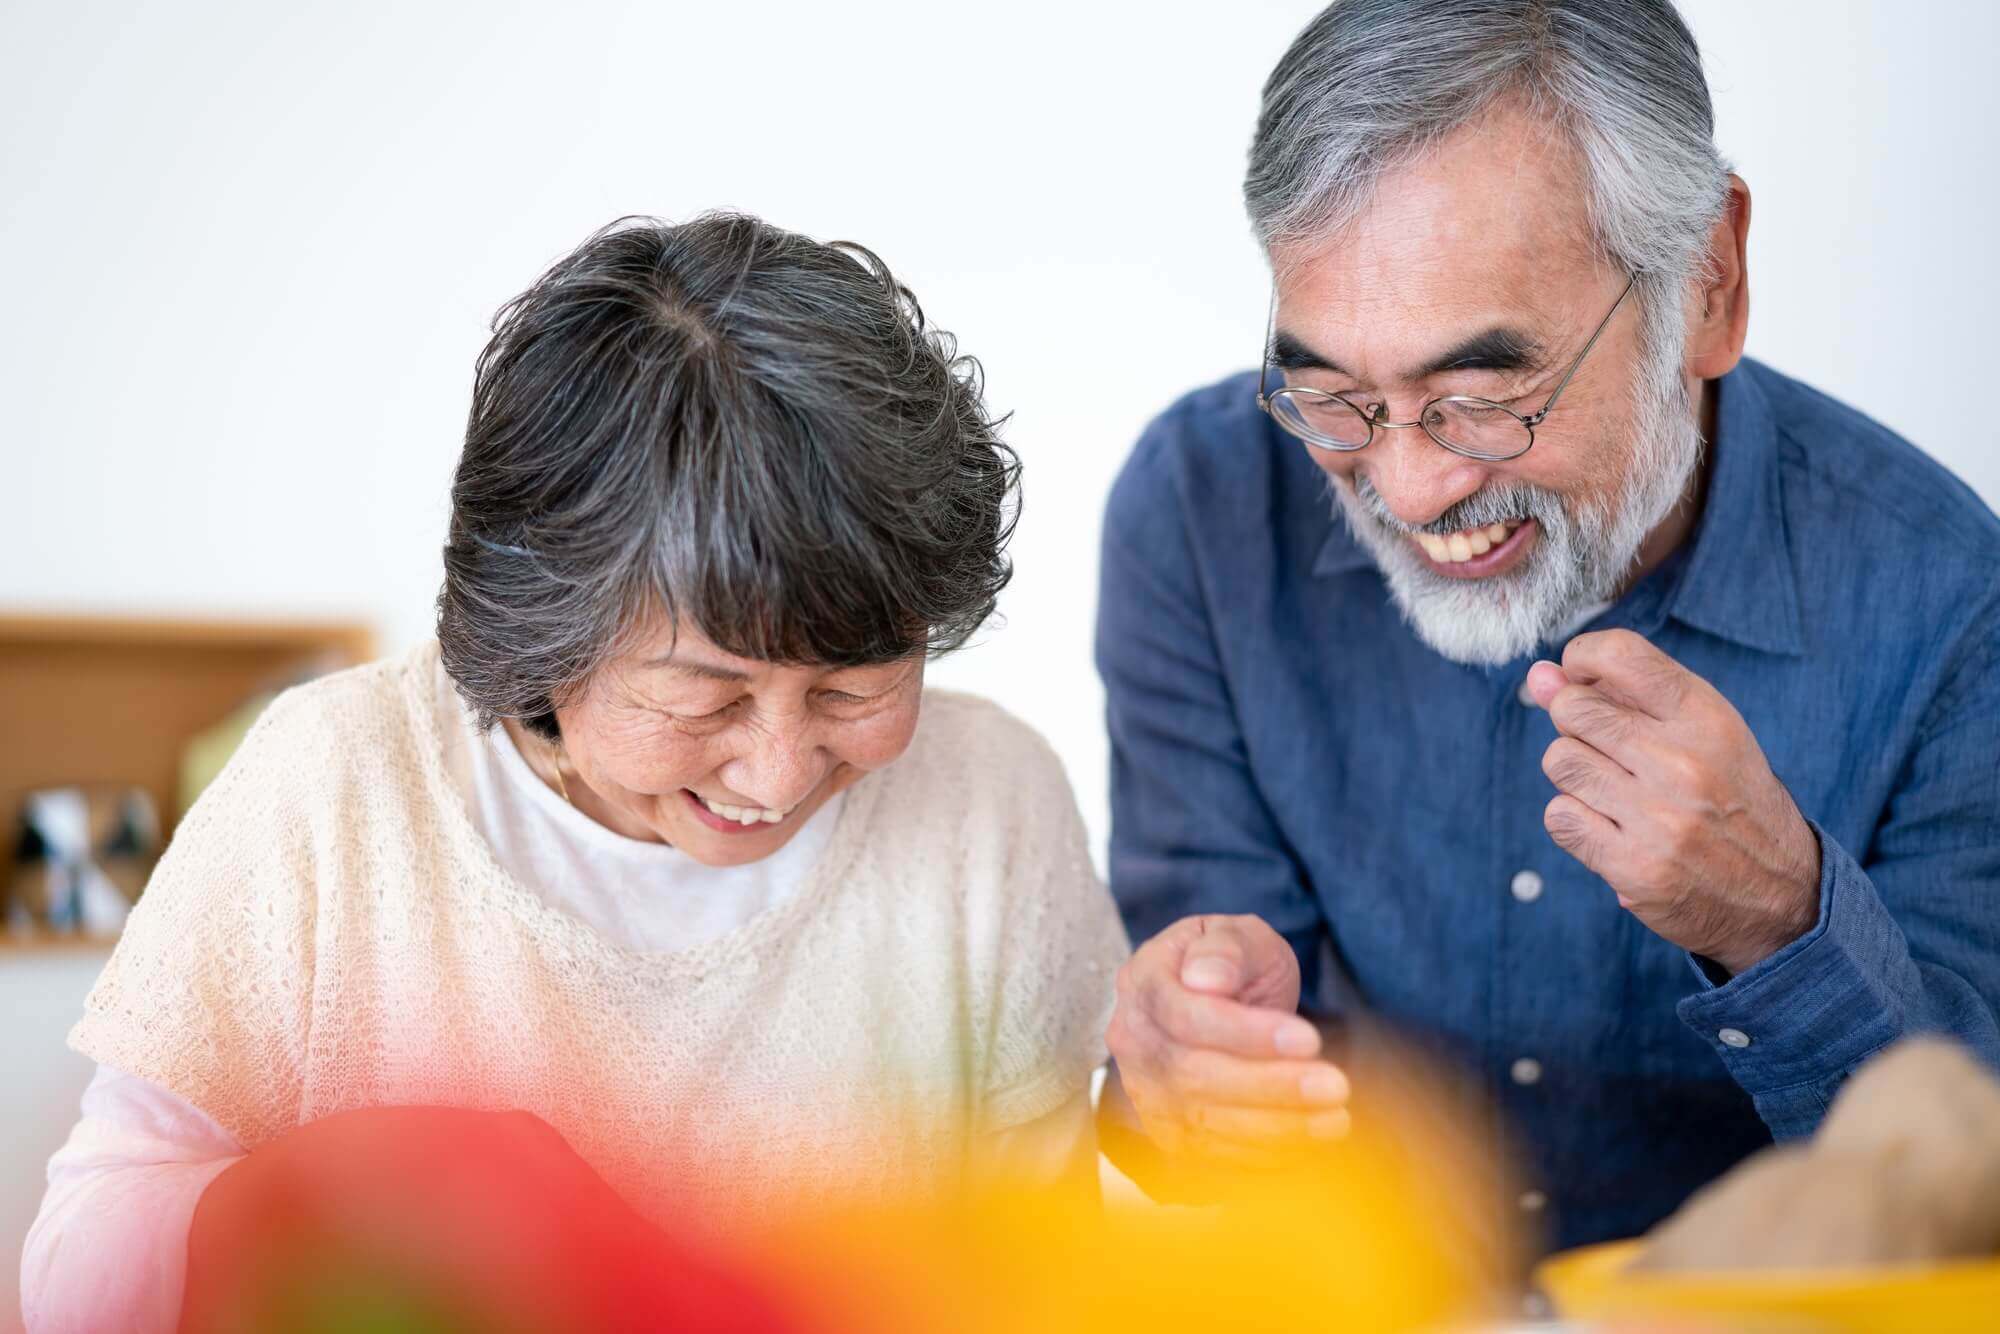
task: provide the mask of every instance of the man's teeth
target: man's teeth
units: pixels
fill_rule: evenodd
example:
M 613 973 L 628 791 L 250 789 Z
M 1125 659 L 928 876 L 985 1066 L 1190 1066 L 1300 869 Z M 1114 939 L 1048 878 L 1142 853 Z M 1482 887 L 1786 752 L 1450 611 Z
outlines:
M 774 824 L 782 821 L 789 812 L 750 807 L 742 807 L 716 802 L 696 794 L 706 808 L 723 818 L 747 826 L 762 822 Z
M 1504 542 L 1525 520 L 1511 519 L 1480 528 L 1464 530 L 1443 536 L 1425 533 L 1415 534 L 1416 540 L 1433 560 L 1439 563 L 1461 563 L 1482 555 Z

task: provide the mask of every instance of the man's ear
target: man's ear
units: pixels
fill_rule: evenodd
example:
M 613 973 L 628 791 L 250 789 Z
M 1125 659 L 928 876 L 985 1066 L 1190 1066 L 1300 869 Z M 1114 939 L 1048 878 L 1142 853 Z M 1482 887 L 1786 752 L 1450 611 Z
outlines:
M 1720 379 L 1739 362 L 1745 342 L 1749 309 L 1746 246 L 1751 214 L 1751 197 L 1746 183 L 1732 172 L 1728 178 L 1724 208 L 1711 233 L 1707 254 L 1708 270 L 1690 310 L 1686 348 L 1686 373 L 1700 380 Z

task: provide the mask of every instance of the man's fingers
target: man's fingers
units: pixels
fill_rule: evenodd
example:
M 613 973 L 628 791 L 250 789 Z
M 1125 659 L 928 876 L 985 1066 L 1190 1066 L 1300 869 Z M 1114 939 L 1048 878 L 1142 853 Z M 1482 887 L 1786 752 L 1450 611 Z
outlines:
M 1204 1144 L 1223 1142 L 1248 1147 L 1325 1142 L 1342 1138 L 1351 1128 L 1351 1115 L 1344 1107 L 1311 1112 L 1207 1103 L 1189 1108 L 1186 1122 Z
M 1558 692 L 1571 683 L 1560 665 L 1542 659 L 1530 667 L 1526 680 L 1529 691 L 1537 707 L 1547 710 Z
M 1605 875 L 1605 862 L 1618 831 L 1612 822 L 1569 794 L 1559 794 L 1545 808 L 1544 821 L 1545 829 L 1556 844 L 1599 875 Z
M 1575 637 L 1565 646 L 1561 667 L 1571 684 L 1593 685 L 1623 705 L 1664 721 L 1678 714 L 1692 682 L 1699 680 L 1677 662 L 1637 633 L 1622 629 L 1595 632 Z
M 1295 1110 L 1336 1107 L 1346 1103 L 1351 1090 L 1344 1072 L 1323 1060 L 1248 1059 L 1209 1049 L 1189 1048 L 1178 1054 L 1169 1075 L 1178 1096 L 1194 1101 Z
M 1150 1021 L 1170 1039 L 1184 1045 L 1207 1048 L 1248 1057 L 1280 1056 L 1302 1059 L 1317 1055 L 1320 1045 L 1318 1031 L 1308 1022 L 1291 1012 L 1246 1005 L 1221 996 L 1205 995 L 1168 980 L 1154 983 L 1141 998 Z
M 1569 794 L 1616 824 L 1623 824 L 1631 809 L 1634 779 L 1632 773 L 1597 749 L 1571 736 L 1559 736 L 1544 752 L 1541 766 L 1544 773 L 1560 792 Z
M 1649 717 L 1614 700 L 1594 686 L 1571 684 L 1556 692 L 1548 707 L 1550 719 L 1561 733 L 1581 741 L 1617 762 L 1629 772 L 1633 770 L 1645 743 L 1644 728 L 1656 725 Z

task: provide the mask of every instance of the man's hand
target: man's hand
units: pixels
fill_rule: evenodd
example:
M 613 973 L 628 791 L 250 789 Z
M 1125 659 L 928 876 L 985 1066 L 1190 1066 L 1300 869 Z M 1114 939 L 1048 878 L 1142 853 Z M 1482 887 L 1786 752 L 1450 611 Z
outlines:
M 1318 1030 L 1296 1013 L 1301 985 L 1297 960 L 1285 940 L 1258 917 L 1207 915 L 1183 919 L 1140 947 L 1117 975 L 1117 1003 L 1106 1040 L 1145 1132 L 1164 1152 L 1243 1164 L 1263 1163 L 1284 1147 L 1339 1137 L 1348 1127 L 1348 1083 L 1341 1071 L 1321 1058 Z
M 1562 734 L 1545 751 L 1542 768 L 1560 792 L 1546 807 L 1544 824 L 1556 844 L 1606 880 L 1622 904 L 1657 935 L 1738 974 L 1809 930 L 1817 917 L 1820 870 L 1817 840 L 1739 713 L 1713 687 L 1631 631 L 1615 630 L 1582 635 L 1569 642 L 1560 665 L 1539 662 L 1529 671 L 1528 688 Z

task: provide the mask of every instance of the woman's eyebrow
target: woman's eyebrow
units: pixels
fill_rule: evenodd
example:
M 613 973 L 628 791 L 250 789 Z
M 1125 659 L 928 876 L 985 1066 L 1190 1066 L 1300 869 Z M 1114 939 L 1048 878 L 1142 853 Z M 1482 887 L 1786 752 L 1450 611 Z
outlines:
M 687 677 L 734 682 L 748 680 L 748 675 L 735 669 L 694 661 L 685 661 L 667 655 L 650 660 L 643 664 L 646 669 L 665 669 Z

